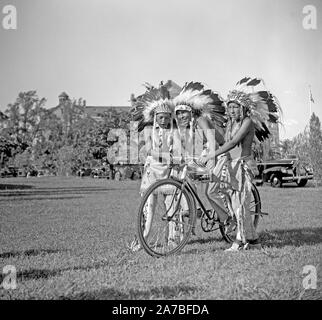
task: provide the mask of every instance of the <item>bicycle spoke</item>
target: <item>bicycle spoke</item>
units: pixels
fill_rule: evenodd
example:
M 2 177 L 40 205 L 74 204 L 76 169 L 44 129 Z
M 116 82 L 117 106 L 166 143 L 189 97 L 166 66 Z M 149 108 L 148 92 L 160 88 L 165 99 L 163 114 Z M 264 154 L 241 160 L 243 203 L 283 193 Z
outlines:
M 153 247 L 155 243 L 154 241 L 154 237 L 152 237 L 152 238 L 149 242 L 149 244 Z M 155 234 L 156 236 L 158 235 L 156 234 Z
M 156 240 L 154 248 L 155 250 L 157 248 L 159 237 L 159 231 L 158 233 L 157 240 Z
M 184 222 L 185 221 L 179 222 L 176 223 L 184 226 L 189 226 L 187 227 L 192 226 L 192 224 Z
M 140 220 L 141 228 L 139 229 L 144 249 L 150 254 L 154 256 L 163 256 L 168 255 L 177 251 L 185 245 L 192 229 L 195 208 L 191 204 L 191 200 L 187 197 L 188 192 L 180 183 L 169 179 L 167 182 L 162 181 L 157 182 L 155 188 L 151 188 L 149 195 L 145 196 L 145 201 L 148 205 L 142 204 L 142 211 Z M 189 216 L 184 216 L 186 212 L 190 212 Z
M 258 205 L 258 202 L 256 203 L 252 206 L 248 209 L 251 209 Z

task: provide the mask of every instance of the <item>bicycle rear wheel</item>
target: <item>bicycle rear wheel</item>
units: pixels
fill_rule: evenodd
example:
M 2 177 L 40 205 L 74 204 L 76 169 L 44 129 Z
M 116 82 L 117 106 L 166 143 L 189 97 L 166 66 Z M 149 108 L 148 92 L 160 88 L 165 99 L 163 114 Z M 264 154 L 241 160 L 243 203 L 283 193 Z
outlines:
M 138 233 L 141 244 L 145 251 L 152 256 L 158 257 L 171 255 L 181 250 L 187 242 L 191 234 L 192 228 L 195 222 L 196 216 L 195 203 L 193 197 L 185 187 L 182 191 L 182 182 L 171 179 L 163 179 L 150 186 L 143 197 L 142 201 L 139 208 L 138 217 Z
M 251 193 L 252 193 L 250 203 L 250 210 L 251 216 L 255 230 L 256 230 L 257 227 L 259 222 L 259 218 L 261 210 L 261 201 L 259 193 L 255 185 L 253 183 Z M 236 240 L 237 230 L 237 228 L 234 229 L 228 232 L 226 232 L 224 227 L 221 224 L 219 227 L 221 233 L 223 237 L 226 242 L 231 243 Z

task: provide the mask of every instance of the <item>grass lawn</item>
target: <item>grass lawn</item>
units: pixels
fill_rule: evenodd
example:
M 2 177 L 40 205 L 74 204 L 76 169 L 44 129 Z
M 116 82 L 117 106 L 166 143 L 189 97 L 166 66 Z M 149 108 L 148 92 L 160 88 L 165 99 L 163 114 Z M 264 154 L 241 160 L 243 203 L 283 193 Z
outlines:
M 0 285 L 5 276 L 2 272 L 4 265 L 14 265 L 17 271 L 17 289 L 5 290 L 0 286 L 0 299 L 321 299 L 322 216 L 321 211 L 322 205 L 321 188 L 315 188 L 311 185 L 301 188 L 290 185 L 280 189 L 274 189 L 269 186 L 259 187 L 263 211 L 269 212 L 269 216 L 262 218 L 258 229 L 265 249 L 233 253 L 223 252 L 229 245 L 222 240 L 218 231 L 209 234 L 203 233 L 198 223 L 197 233 L 181 253 L 167 258 L 152 258 L 143 251 L 132 253 L 126 247 L 136 231 L 136 219 L 140 198 L 138 193 L 140 181 L 114 181 L 85 178 L 32 177 L 0 179 Z M 303 290 L 303 269 L 307 264 L 317 268 L 317 289 Z

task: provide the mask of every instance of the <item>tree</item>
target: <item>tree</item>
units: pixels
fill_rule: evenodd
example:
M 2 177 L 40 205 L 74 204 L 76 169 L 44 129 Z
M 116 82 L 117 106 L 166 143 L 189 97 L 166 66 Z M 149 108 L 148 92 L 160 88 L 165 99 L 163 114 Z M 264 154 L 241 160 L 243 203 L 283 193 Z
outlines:
M 29 170 L 33 168 L 34 166 L 34 162 L 32 158 L 31 150 L 29 148 L 20 153 L 16 154 L 14 158 L 13 157 L 12 162 L 15 167 L 22 168 L 26 168 Z
M 12 137 L 16 143 L 30 145 L 35 137 L 39 129 L 41 122 L 41 118 L 45 111 L 44 106 L 46 100 L 45 98 L 39 99 L 35 91 L 30 91 L 26 92 L 20 92 L 16 100 L 13 104 L 9 104 L 5 111 L 5 115 L 7 116 L 6 124 L 7 122 L 6 128 L 3 130 L 5 135 Z
M 252 151 L 254 155 L 254 158 L 258 161 L 259 161 L 263 160 L 263 156 L 264 152 L 263 144 L 258 141 L 253 141 L 252 146 Z
M 322 140 L 321 123 L 318 117 L 313 113 L 310 119 L 309 130 L 309 149 L 308 151 L 310 158 L 316 182 L 316 186 L 322 179 Z
M 19 150 L 19 145 L 8 139 L 0 135 L 0 168 L 7 162 L 8 162 L 11 157 Z
M 292 151 L 293 143 L 291 139 L 284 139 L 286 140 L 282 140 L 279 146 L 281 154 L 282 157 L 285 158 L 290 154 L 292 153 Z
M 58 150 L 57 159 L 57 164 L 58 174 L 61 175 L 68 175 L 72 174 L 74 168 L 73 167 L 73 161 L 75 157 L 74 152 L 74 148 L 71 146 L 64 146 Z
M 307 128 L 302 132 L 300 133 L 291 140 L 291 146 L 290 153 L 296 155 L 301 163 L 305 166 L 311 166 L 311 162 L 309 154 L 309 132 Z
M 39 99 L 35 91 L 20 92 L 14 104 L 8 104 L 5 115 L 1 114 L 1 136 L 6 140 L 1 141 L 0 157 L 3 162 L 10 160 L 20 166 L 27 166 L 31 163 L 38 168 L 50 168 L 61 173 L 71 173 L 86 164 L 95 162 L 99 164 L 105 162 L 108 158 L 108 151 L 119 139 L 109 139 L 111 129 L 125 129 L 127 136 L 129 131 L 130 114 L 125 110 L 120 112 L 117 108 L 112 108 L 110 112 L 103 117 L 102 121 L 97 121 L 85 113 L 85 101 L 81 99 L 70 99 L 67 94 L 61 95 L 59 107 L 48 110 L 44 108 L 45 98 Z

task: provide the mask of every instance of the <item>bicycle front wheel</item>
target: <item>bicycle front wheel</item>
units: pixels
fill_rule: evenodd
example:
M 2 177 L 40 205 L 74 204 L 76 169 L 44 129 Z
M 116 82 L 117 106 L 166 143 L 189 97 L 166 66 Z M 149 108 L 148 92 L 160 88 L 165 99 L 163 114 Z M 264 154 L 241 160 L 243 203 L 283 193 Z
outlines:
M 163 179 L 150 186 L 143 197 L 138 214 L 138 232 L 140 241 L 142 246 L 148 254 L 156 257 L 167 256 L 175 253 L 179 251 L 184 247 L 188 240 L 195 222 L 196 216 L 195 203 L 193 198 L 187 188 L 182 188 L 182 182 L 171 179 Z

